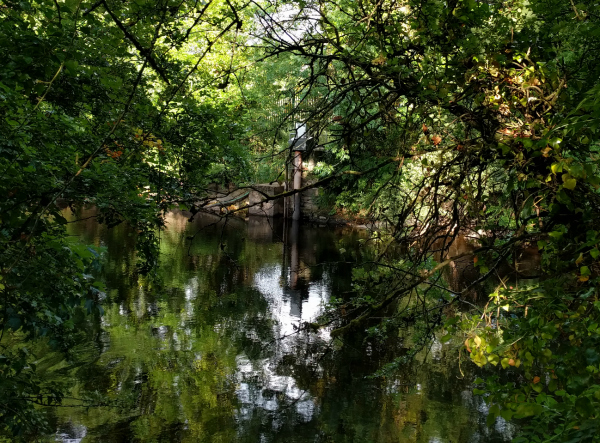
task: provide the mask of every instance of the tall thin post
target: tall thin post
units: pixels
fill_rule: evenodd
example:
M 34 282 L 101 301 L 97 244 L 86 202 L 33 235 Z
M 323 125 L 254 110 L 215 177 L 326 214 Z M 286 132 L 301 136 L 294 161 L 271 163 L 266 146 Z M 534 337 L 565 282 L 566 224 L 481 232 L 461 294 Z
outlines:
M 294 151 L 294 168 L 293 185 L 293 189 L 296 190 L 300 189 L 302 185 L 302 157 L 300 151 Z M 301 216 L 301 196 L 299 192 L 294 195 L 294 205 L 293 220 L 300 220 Z

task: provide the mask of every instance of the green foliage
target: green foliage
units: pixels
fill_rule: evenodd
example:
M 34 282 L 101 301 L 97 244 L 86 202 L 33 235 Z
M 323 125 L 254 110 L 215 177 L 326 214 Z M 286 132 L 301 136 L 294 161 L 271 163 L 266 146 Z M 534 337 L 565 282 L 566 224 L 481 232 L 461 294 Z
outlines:
M 335 165 L 331 190 L 339 206 L 372 218 L 388 231 L 372 238 L 379 252 L 376 260 L 355 273 L 355 296 L 335 308 L 340 327 L 333 335 L 369 330 L 389 334 L 390 324 L 406 327 L 418 324 L 423 336 L 434 337 L 436 329 L 463 309 L 474 309 L 446 329 L 445 340 L 461 334 L 473 364 L 495 368 L 504 379 L 491 378 L 475 392 L 488 395 L 492 423 L 496 416 L 523 420 L 521 441 L 597 441 L 597 366 L 595 362 L 599 263 L 600 175 L 598 151 L 600 106 L 598 98 L 600 71 L 594 54 L 600 49 L 599 6 L 591 2 L 438 2 L 410 1 L 404 2 L 297 2 L 305 32 L 300 38 L 267 36 L 269 54 L 291 53 L 304 58 L 310 75 L 300 80 L 301 94 L 321 96 L 320 109 L 311 115 L 330 131 L 329 165 Z M 527 251 L 541 251 L 540 268 L 532 275 L 519 270 L 520 257 Z M 497 290 L 477 285 L 504 273 L 512 268 Z M 487 306 L 473 302 L 487 291 L 492 294 Z M 383 316 L 387 326 L 368 329 L 368 324 Z M 528 288 L 508 289 L 529 276 Z M 462 235 L 476 239 L 469 245 L 460 246 Z M 392 251 L 398 243 L 403 261 Z
M 14 404 L 0 410 L 3 432 L 24 433 L 42 424 L 33 414 L 32 402 L 60 402 L 60 386 L 41 387 L 26 340 L 45 339 L 50 347 L 66 351 L 77 339 L 77 323 L 98 309 L 100 289 L 87 275 L 99 251 L 69 241 L 58 205 L 95 204 L 100 221 L 111 227 L 127 222 L 134 230 L 139 273 L 152 275 L 158 263 L 159 239 L 166 212 L 177 204 L 197 212 L 211 185 L 280 179 L 290 156 L 285 145 L 290 124 L 304 120 L 325 150 L 315 174 L 327 182 L 339 208 L 370 218 L 388 229 L 368 240 L 377 250 L 376 259 L 355 273 L 355 298 L 337 304 L 338 333 L 370 329 L 365 325 L 384 311 L 391 319 L 385 327 L 370 330 L 381 337 L 398 327 L 416 327 L 417 346 L 424 346 L 459 305 L 484 311 L 463 316 L 447 329 L 464 335 L 472 362 L 514 372 L 511 384 L 490 378 L 485 386 L 491 414 L 525 419 L 523 439 L 594 441 L 598 390 L 596 348 L 600 227 L 600 87 L 598 5 L 590 1 L 574 2 L 374 1 L 286 1 L 298 13 L 282 21 L 282 2 L 245 3 L 227 0 L 196 2 L 37 1 L 4 4 L 0 12 L 0 149 L 0 300 L 2 395 Z M 478 283 L 488 281 L 507 265 L 520 278 L 518 254 L 535 246 L 542 252 L 539 282 L 524 289 L 494 289 L 488 307 L 477 306 L 472 299 Z M 458 251 L 459 236 L 478 238 L 467 251 Z
M 497 375 L 481 380 L 482 386 L 477 392 L 486 395 L 485 400 L 490 406 L 490 422 L 499 416 L 508 420 L 531 417 L 524 426 L 524 435 L 521 441 L 596 441 L 598 425 L 595 412 L 600 405 L 598 353 L 599 337 L 597 328 L 600 314 L 600 307 L 594 288 L 582 288 L 577 292 L 566 295 L 554 279 L 539 286 L 519 290 L 499 291 L 492 296 L 495 303 L 490 304 L 483 323 L 480 316 L 465 318 L 448 328 L 452 330 L 462 329 L 467 336 L 466 344 L 471 360 L 480 366 L 488 365 L 495 366 Z M 516 376 L 523 377 L 523 382 L 508 381 Z
M 157 265 L 160 233 L 166 211 L 178 203 L 189 204 L 206 195 L 209 184 L 246 180 L 250 156 L 241 141 L 243 130 L 234 122 L 240 113 L 220 89 L 210 87 L 215 75 L 205 63 L 219 63 L 219 56 L 204 60 L 209 51 L 224 58 L 242 23 L 244 9 L 228 1 L 210 2 L 200 9 L 195 2 L 40 1 L 3 3 L 0 13 L 0 125 L 0 336 L 0 433 L 25 436 L 44 427 L 43 419 L 34 409 L 33 404 L 59 404 L 63 398 L 64 386 L 46 384 L 36 371 L 36 363 L 42 356 L 31 349 L 60 350 L 69 359 L 69 350 L 84 338 L 79 326 L 103 313 L 98 304 L 102 296 L 101 285 L 90 277 L 91 267 L 97 266 L 100 249 L 74 242 L 66 235 L 64 219 L 59 206 L 93 204 L 98 209 L 97 220 L 111 227 L 127 222 L 134 230 L 138 266 L 134 275 L 153 274 Z M 210 33 L 209 41 L 197 39 L 197 33 Z M 35 345 L 45 342 L 48 348 Z

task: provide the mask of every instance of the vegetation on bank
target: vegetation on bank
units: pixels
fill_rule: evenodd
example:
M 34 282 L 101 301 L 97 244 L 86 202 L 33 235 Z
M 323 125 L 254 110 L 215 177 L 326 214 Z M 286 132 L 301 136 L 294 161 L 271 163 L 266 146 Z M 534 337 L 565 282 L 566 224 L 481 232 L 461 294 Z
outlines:
M 86 334 L 82 324 L 103 311 L 97 300 L 103 286 L 88 276 L 101 251 L 69 241 L 57 202 L 96 204 L 101 222 L 113 227 L 125 221 L 135 229 L 139 275 L 152 274 L 159 250 L 158 230 L 163 226 L 166 211 L 176 206 L 200 212 L 213 182 L 243 184 L 282 179 L 289 156 L 285 133 L 293 122 L 304 121 L 325 149 L 316 172 L 335 205 L 387 223 L 388 229 L 372 238 L 380 250 L 376 260 L 355 270 L 353 297 L 334 302 L 326 320 L 336 324 L 335 336 L 367 332 L 376 337 L 392 336 L 408 326 L 419 331 L 414 353 L 436 340 L 460 340 L 460 353 L 479 366 L 490 366 L 498 375 L 480 381 L 477 391 L 490 404 L 490 423 L 499 416 L 524 423 L 518 441 L 598 441 L 600 433 L 600 303 L 598 296 L 600 225 L 600 125 L 599 8 L 594 2 L 531 1 L 480 2 L 470 1 L 251 1 L 52 1 L 0 3 L 0 135 L 0 309 L 0 395 L 9 400 L 0 407 L 3 433 L 18 435 L 30 433 L 43 424 L 33 405 L 60 404 L 68 387 L 46 383 L 36 370 L 29 344 L 34 337 L 65 353 Z M 476 266 L 480 276 L 467 287 L 453 288 L 442 277 L 456 263 L 452 243 L 463 235 L 477 237 L 475 249 L 462 255 Z M 541 267 L 533 276 L 519 271 L 519 256 L 526 247 L 541 251 Z M 488 280 L 498 286 L 480 306 L 470 296 L 474 287 Z M 511 276 L 529 277 L 518 285 L 497 277 L 508 265 Z M 402 248 L 402 259 L 389 251 Z M 403 363 L 397 359 L 383 373 Z

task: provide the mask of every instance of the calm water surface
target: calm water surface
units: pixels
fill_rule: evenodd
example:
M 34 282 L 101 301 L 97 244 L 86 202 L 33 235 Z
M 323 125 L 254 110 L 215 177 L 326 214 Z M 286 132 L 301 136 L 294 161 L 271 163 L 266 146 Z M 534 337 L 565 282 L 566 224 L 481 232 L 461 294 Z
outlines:
M 489 429 L 485 424 L 486 407 L 481 398 L 472 395 L 472 382 L 477 376 L 472 365 L 464 365 L 462 376 L 453 347 L 436 343 L 413 363 L 401 369 L 396 378 L 365 378 L 381 367 L 383 358 L 402 352 L 401 345 L 379 346 L 359 341 L 344 344 L 331 340 L 328 330 L 298 333 L 298 326 L 316 318 L 331 297 L 341 297 L 351 288 L 351 262 L 359 257 L 361 231 L 303 224 L 283 226 L 283 222 L 264 219 L 230 220 L 225 224 L 210 216 L 199 216 L 190 224 L 184 214 L 171 213 L 161 239 L 161 283 L 145 283 L 132 277 L 135 266 L 132 234 L 124 225 L 108 230 L 91 219 L 69 225 L 72 234 L 106 249 L 104 264 L 98 275 L 106 284 L 106 294 L 101 294 L 105 311 L 100 325 L 90 325 L 90 341 L 73 350 L 80 360 L 76 365 L 48 367 L 57 377 L 73 386 L 73 398 L 95 398 L 109 406 L 55 408 L 50 415 L 57 428 L 54 440 L 68 442 L 494 442 L 510 441 L 515 429 L 501 420 Z M 76 215 L 67 213 L 71 220 L 92 215 L 88 210 Z

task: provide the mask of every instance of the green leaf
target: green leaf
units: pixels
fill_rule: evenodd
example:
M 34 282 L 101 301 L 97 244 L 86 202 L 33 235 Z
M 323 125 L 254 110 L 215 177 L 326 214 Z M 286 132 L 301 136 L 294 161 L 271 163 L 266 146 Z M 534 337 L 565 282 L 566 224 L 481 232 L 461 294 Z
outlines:
M 499 356 L 495 354 L 490 354 L 488 357 L 488 362 L 495 366 L 497 366 L 500 360 Z
M 495 423 L 496 419 L 500 414 L 500 408 L 496 403 L 489 408 L 488 415 L 486 419 L 486 423 L 488 427 L 490 427 Z
M 505 408 L 501 410 L 500 415 L 503 418 L 508 421 L 511 420 L 514 414 L 515 413 L 511 410 L 507 408 Z
M 570 190 L 574 190 L 576 186 L 577 182 L 576 179 L 572 178 L 565 180 L 564 184 L 563 182 L 563 187 Z
M 586 418 L 594 415 L 595 408 L 593 406 L 591 401 L 589 397 L 579 397 L 575 402 L 575 408 L 582 416 Z
M 534 403 L 523 403 L 518 406 L 515 412 L 515 417 L 520 418 L 530 417 L 536 415 L 540 414 L 545 409 L 541 405 Z
M 555 163 L 551 165 L 551 169 L 552 173 L 556 175 L 557 173 L 562 172 L 562 164 L 560 163 Z
M 73 60 L 68 60 L 66 61 L 65 62 L 65 66 L 67 70 L 68 70 L 70 74 L 75 74 L 77 73 L 77 69 L 79 65 L 79 64 L 77 61 Z

